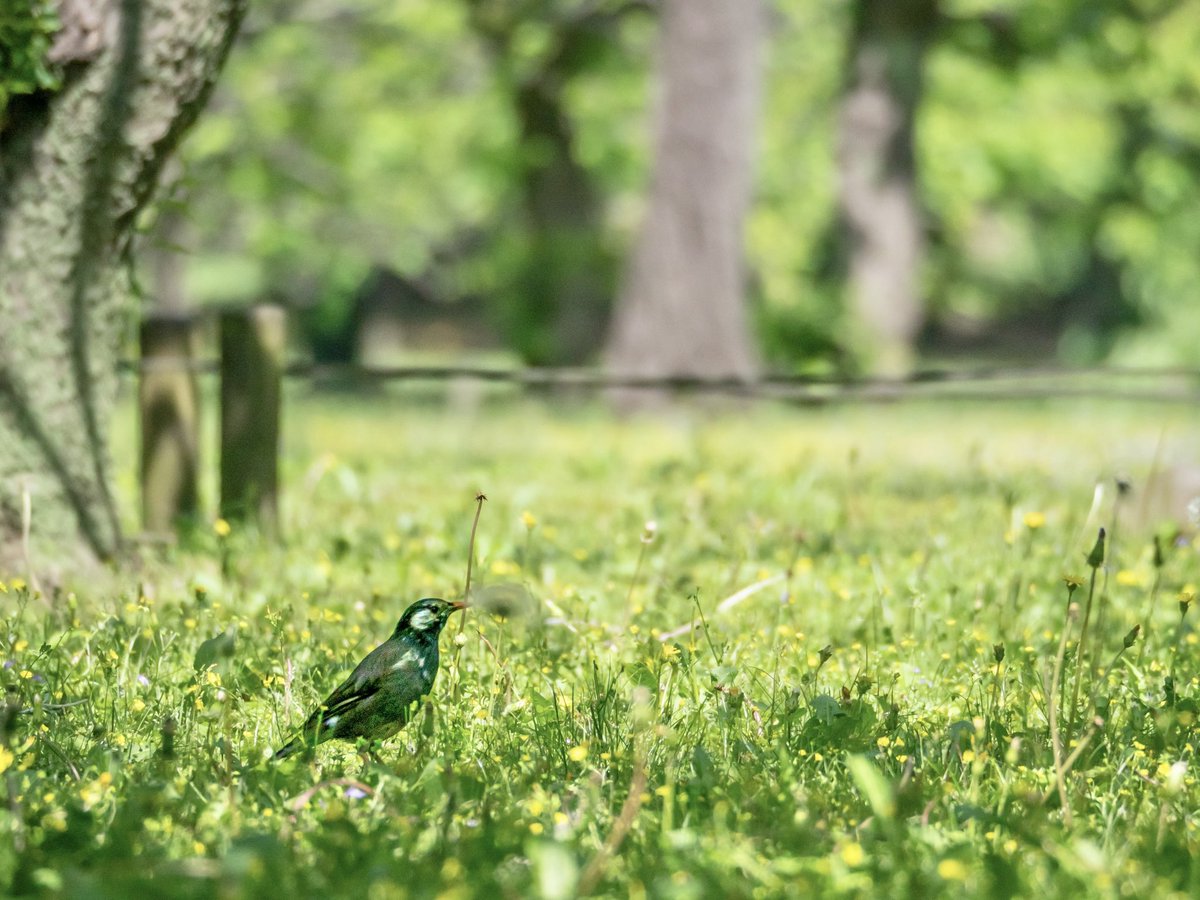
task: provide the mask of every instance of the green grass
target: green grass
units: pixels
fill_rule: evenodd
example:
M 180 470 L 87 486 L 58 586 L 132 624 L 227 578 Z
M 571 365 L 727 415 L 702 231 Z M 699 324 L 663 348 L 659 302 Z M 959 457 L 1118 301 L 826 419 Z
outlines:
M 989 406 L 903 404 L 827 411 L 680 412 L 619 424 L 588 404 L 499 402 L 480 411 L 440 412 L 434 403 L 383 394 L 370 401 L 294 395 L 286 409 L 284 543 L 270 546 L 238 525 L 224 538 L 207 523 L 176 548 L 143 547 L 141 565 L 73 585 L 45 601 L 3 572 L 3 681 L 22 709 L 0 754 L 7 793 L 0 810 L 0 892 L 56 896 L 575 896 L 995 895 L 1194 896 L 1199 893 L 1195 611 L 1181 617 L 1180 600 L 1200 579 L 1196 546 L 1184 538 L 1156 569 L 1139 499 L 1150 472 L 1200 440 L 1195 411 L 1095 403 Z M 315 763 L 262 761 L 418 596 L 461 594 L 476 490 L 487 492 L 477 540 L 476 585 L 525 584 L 531 598 L 505 621 L 476 609 L 444 634 L 442 670 L 426 710 L 365 769 L 353 745 L 321 747 Z M 1080 612 L 1063 641 L 1070 575 L 1082 610 L 1092 575 L 1086 560 L 1101 524 L 1116 535 L 1097 577 L 1084 660 L 1076 658 Z M 126 504 L 133 508 L 128 420 L 122 420 L 117 449 Z M 1114 474 L 1130 477 L 1134 494 L 1115 502 Z M 1150 639 L 1118 651 L 1137 622 Z M 1056 771 L 1086 741 L 1060 782 Z M 1048 693 L 1059 697 L 1052 730 Z

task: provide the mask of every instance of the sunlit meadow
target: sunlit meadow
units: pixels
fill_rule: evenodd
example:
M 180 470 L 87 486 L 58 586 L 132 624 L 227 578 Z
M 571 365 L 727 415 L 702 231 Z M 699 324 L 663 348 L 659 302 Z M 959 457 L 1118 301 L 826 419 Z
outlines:
M 1153 482 L 1200 441 L 1200 420 L 1188 408 L 1070 401 L 1037 405 L 893 404 L 823 410 L 698 408 L 616 423 L 591 401 L 519 399 L 433 392 L 352 399 L 295 391 L 286 405 L 282 541 L 267 543 L 245 526 L 208 516 L 176 545 L 141 541 L 138 564 L 100 577 L 48 572 L 31 572 L 0 573 L 6 689 L 0 884 L 6 893 L 54 896 L 285 896 L 452 897 L 930 895 L 1196 896 L 1200 891 L 1196 771 L 1197 641 L 1190 602 L 1200 571 L 1193 534 L 1154 494 Z M 475 542 L 474 607 L 446 629 L 435 691 L 407 729 L 367 761 L 348 743 L 274 765 L 264 759 L 419 596 L 461 597 L 477 490 L 486 493 Z M 117 423 L 119 478 L 132 527 L 136 505 L 132 419 Z

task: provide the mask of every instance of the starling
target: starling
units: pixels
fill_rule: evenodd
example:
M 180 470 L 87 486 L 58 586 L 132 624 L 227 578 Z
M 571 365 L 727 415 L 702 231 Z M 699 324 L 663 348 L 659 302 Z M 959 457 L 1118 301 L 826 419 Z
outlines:
M 431 690 L 439 665 L 438 638 L 450 614 L 467 604 L 426 597 L 414 603 L 403 613 L 391 637 L 366 656 L 343 683 L 309 716 L 298 735 L 273 754 L 276 761 L 334 738 L 352 740 L 362 737 L 370 741 L 383 740 L 395 734 L 409 719 L 414 703 Z

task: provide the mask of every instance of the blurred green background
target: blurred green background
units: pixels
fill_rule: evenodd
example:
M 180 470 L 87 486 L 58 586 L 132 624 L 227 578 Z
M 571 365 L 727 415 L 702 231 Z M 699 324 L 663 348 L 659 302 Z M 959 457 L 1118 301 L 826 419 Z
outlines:
M 213 99 L 167 175 L 168 189 L 146 221 L 140 268 L 147 297 L 166 306 L 277 298 L 299 311 L 304 335 L 317 359 L 341 360 L 362 352 L 363 323 L 380 291 L 432 309 L 456 309 L 470 323 L 465 350 L 490 347 L 534 365 L 585 361 L 595 348 L 565 347 L 552 326 L 570 279 L 583 279 L 600 305 L 610 304 L 644 204 L 655 90 L 656 3 L 618 0 L 263 0 L 254 4 Z M 1156 365 L 1195 362 L 1200 326 L 1200 4 L 1194 0 L 940 0 L 912 25 L 922 56 L 921 81 L 914 84 L 916 180 L 926 233 L 920 280 L 925 319 L 917 345 L 925 362 L 960 356 Z M 844 243 L 838 228 L 836 151 L 838 112 L 855 38 L 855 22 L 871 2 L 776 0 L 768 5 L 762 116 L 753 204 L 746 231 L 753 322 L 767 362 L 780 370 L 850 370 L 860 350 L 847 312 Z M 49 77 L 37 67 L 38 27 L 28 24 L 30 58 L 9 60 L 6 90 L 31 89 Z

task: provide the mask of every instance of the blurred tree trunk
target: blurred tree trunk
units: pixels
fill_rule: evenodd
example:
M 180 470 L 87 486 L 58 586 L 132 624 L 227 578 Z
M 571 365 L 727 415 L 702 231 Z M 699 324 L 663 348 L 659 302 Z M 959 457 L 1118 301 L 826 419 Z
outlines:
M 566 81 L 551 69 L 519 86 L 516 97 L 521 142 L 523 147 L 521 176 L 528 235 L 527 251 L 521 276 L 527 316 L 542 327 L 518 329 L 533 339 L 523 349 L 523 355 L 531 364 L 581 364 L 596 352 L 609 314 L 612 266 L 601 243 L 602 204 L 587 172 L 575 159 L 573 130 L 563 108 Z
M 567 91 L 578 77 L 596 66 L 607 53 L 618 52 L 619 26 L 625 15 L 647 9 L 646 0 L 608 0 L 571 4 L 555 0 L 533 4 L 466 0 L 470 24 L 485 44 L 508 88 L 518 129 L 518 174 L 522 211 L 519 264 L 514 278 L 510 333 L 524 360 L 535 365 L 577 365 L 587 362 L 599 349 L 610 314 L 615 265 L 603 241 L 603 201 L 590 173 L 577 159 L 575 131 L 567 108 Z M 521 55 L 512 46 L 531 16 L 539 17 L 552 34 L 548 47 L 537 61 L 516 72 L 511 61 Z
M 23 499 L 28 496 L 38 557 L 111 557 L 121 548 L 121 532 L 111 487 L 109 424 L 117 390 L 115 366 L 133 311 L 128 255 L 138 214 L 151 197 L 164 161 L 202 108 L 244 12 L 244 0 L 60 0 L 60 29 L 50 59 L 67 67 L 64 87 L 54 94 L 37 94 L 13 104 L 0 139 L 0 318 L 5 330 L 0 346 L 0 559 L 12 558 L 20 541 Z
M 877 374 L 900 375 L 910 370 L 914 356 L 913 344 L 925 320 L 925 305 L 919 281 L 924 254 L 923 222 L 919 201 L 913 137 L 915 115 L 921 96 L 924 59 L 938 21 L 938 0 L 856 0 L 846 83 L 841 105 L 837 163 L 840 178 L 839 205 L 849 247 L 848 273 L 853 317 L 869 369 Z
M 745 299 L 743 224 L 751 193 L 753 148 L 759 110 L 762 10 L 758 0 L 666 0 L 663 4 L 655 151 L 646 217 L 631 256 L 617 303 L 607 349 L 607 366 L 618 374 L 641 376 L 675 375 L 753 378 L 758 360 L 750 336 Z

